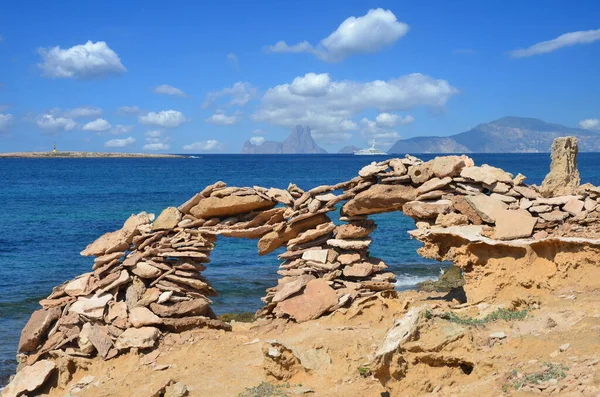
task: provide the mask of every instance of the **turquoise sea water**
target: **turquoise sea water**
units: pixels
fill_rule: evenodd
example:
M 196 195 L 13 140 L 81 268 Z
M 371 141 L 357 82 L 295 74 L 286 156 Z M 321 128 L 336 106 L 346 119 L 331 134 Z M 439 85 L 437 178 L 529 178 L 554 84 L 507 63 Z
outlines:
M 14 358 L 20 332 L 32 311 L 39 309 L 38 301 L 49 294 L 52 287 L 91 269 L 93 259 L 79 256 L 79 252 L 104 232 L 118 229 L 130 214 L 145 211 L 159 213 L 165 207 L 179 205 L 205 186 L 221 179 L 230 185 L 286 188 L 291 182 L 306 190 L 322 184 L 332 184 L 355 177 L 359 169 L 371 161 L 380 161 L 391 156 L 309 155 L 295 156 L 203 155 L 196 159 L 0 159 L 0 329 L 0 386 L 6 383 L 16 364 Z M 251 311 L 259 309 L 265 289 L 276 284 L 279 261 L 275 258 L 279 251 L 263 257 L 258 257 L 254 240 L 221 238 L 218 242 L 205 275 L 221 295 L 215 299 L 214 309 L 217 313 Z M 425 278 L 439 275 L 440 264 L 424 260 L 415 253 L 420 243 L 409 239 L 406 232 L 414 227 L 413 221 L 399 213 L 373 216 L 379 227 L 373 234 L 372 254 L 385 260 L 398 277 L 398 289 L 409 288 Z M 477 164 L 488 163 L 514 173 L 521 172 L 528 177 L 527 183 L 540 183 L 549 168 L 549 156 L 545 154 L 486 154 L 472 156 Z M 580 169 L 583 181 L 600 185 L 600 153 L 585 153 L 580 155 Z M 422 155 L 425 161 L 433 155 Z

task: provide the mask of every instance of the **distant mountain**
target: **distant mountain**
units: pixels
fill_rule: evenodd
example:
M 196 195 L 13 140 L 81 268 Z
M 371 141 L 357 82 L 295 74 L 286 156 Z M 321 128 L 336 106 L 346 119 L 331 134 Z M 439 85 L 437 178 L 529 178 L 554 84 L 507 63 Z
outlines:
M 352 146 L 346 146 L 339 150 L 338 153 L 341 154 L 352 154 L 360 149 L 355 146 L 351 145 Z
M 275 141 L 266 141 L 259 145 L 256 145 L 249 141 L 246 141 L 241 152 L 247 154 L 304 154 L 327 153 L 324 149 L 320 148 L 314 141 L 309 127 L 305 127 L 298 125 L 283 142 Z
M 600 151 L 600 134 L 583 129 L 567 127 L 559 124 L 548 123 L 538 119 L 517 117 L 506 117 L 487 123 L 480 124 L 465 132 L 445 137 L 418 137 L 397 141 L 387 153 L 467 153 L 471 152 L 482 153 L 513 153 L 536 152 L 549 152 L 554 138 L 561 136 L 576 136 L 579 140 L 579 151 Z

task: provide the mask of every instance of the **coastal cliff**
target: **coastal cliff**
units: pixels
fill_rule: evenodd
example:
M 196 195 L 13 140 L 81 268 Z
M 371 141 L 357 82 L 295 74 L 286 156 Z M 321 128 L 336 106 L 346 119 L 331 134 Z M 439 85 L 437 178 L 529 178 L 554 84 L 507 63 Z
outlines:
M 596 294 L 600 287 L 600 187 L 579 183 L 576 137 L 558 138 L 553 146 L 551 171 L 541 187 L 525 184 L 525 178 L 487 165 L 476 166 L 468 156 L 444 156 L 425 162 L 411 156 L 369 164 L 350 180 L 305 190 L 291 183 L 287 189 L 227 186 L 221 181 L 208 186 L 182 205 L 165 209 L 158 217 L 145 213 L 132 215 L 119 230 L 105 234 L 82 250 L 81 255 L 94 257 L 92 271 L 56 287 L 24 328 L 19 346 L 19 371 L 2 396 L 44 393 L 51 395 L 212 396 L 264 396 L 314 394 L 321 396 L 422 396 L 489 395 L 539 393 L 558 395 L 594 395 L 600 392 L 597 334 L 600 328 Z M 268 289 L 252 324 L 216 318 L 209 299 L 218 293 L 200 273 L 208 267 L 218 236 L 256 239 L 260 256 L 284 246 L 277 284 Z M 453 261 L 465 279 L 449 292 L 395 292 L 394 277 L 383 260 L 370 256 L 371 234 L 377 226 L 369 215 L 399 210 L 415 220 L 416 229 L 409 234 L 424 244 L 419 253 L 425 257 Z M 339 223 L 329 218 L 341 204 Z

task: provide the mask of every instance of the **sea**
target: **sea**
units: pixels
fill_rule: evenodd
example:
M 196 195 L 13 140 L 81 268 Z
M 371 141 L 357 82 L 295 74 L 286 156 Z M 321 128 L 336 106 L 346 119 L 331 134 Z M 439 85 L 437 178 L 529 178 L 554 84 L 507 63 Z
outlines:
M 324 184 L 332 184 L 350 179 L 366 164 L 398 156 L 310 155 L 198 155 L 194 158 L 160 159 L 0 159 L 0 388 L 8 382 L 16 367 L 15 354 L 21 330 L 32 312 L 40 307 L 38 301 L 46 297 L 53 287 L 91 269 L 94 258 L 80 257 L 79 252 L 103 233 L 119 229 L 129 215 L 143 211 L 159 214 L 166 206 L 178 206 L 204 187 L 217 181 L 224 181 L 230 186 L 259 186 L 285 188 L 292 182 L 305 190 Z M 214 300 L 214 310 L 219 314 L 233 312 L 253 312 L 259 308 L 266 289 L 277 284 L 278 255 L 282 249 L 262 257 L 257 255 L 256 240 L 227 238 L 220 238 L 204 274 L 220 294 Z M 419 281 L 437 277 L 449 264 L 422 259 L 416 252 L 421 244 L 409 238 L 407 231 L 414 229 L 414 221 L 398 212 L 372 216 L 379 226 L 372 236 L 371 254 L 384 260 L 398 277 L 396 288 L 400 290 L 414 288 Z M 540 184 L 549 168 L 549 154 L 471 154 L 477 165 L 485 163 L 502 168 L 516 175 L 518 171 L 527 176 L 527 183 Z M 582 153 L 579 157 L 579 167 L 583 181 L 600 185 L 600 153 Z M 436 155 L 427 154 L 418 156 L 427 161 Z

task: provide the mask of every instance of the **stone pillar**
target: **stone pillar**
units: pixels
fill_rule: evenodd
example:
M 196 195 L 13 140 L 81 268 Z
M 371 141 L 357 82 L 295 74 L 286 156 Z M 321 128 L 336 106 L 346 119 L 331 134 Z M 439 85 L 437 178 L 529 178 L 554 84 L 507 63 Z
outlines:
M 577 137 L 560 137 L 555 139 L 552 145 L 550 171 L 545 178 L 540 189 L 540 191 L 543 197 L 551 197 L 575 194 L 580 184 L 580 175 L 577 166 L 578 144 Z

